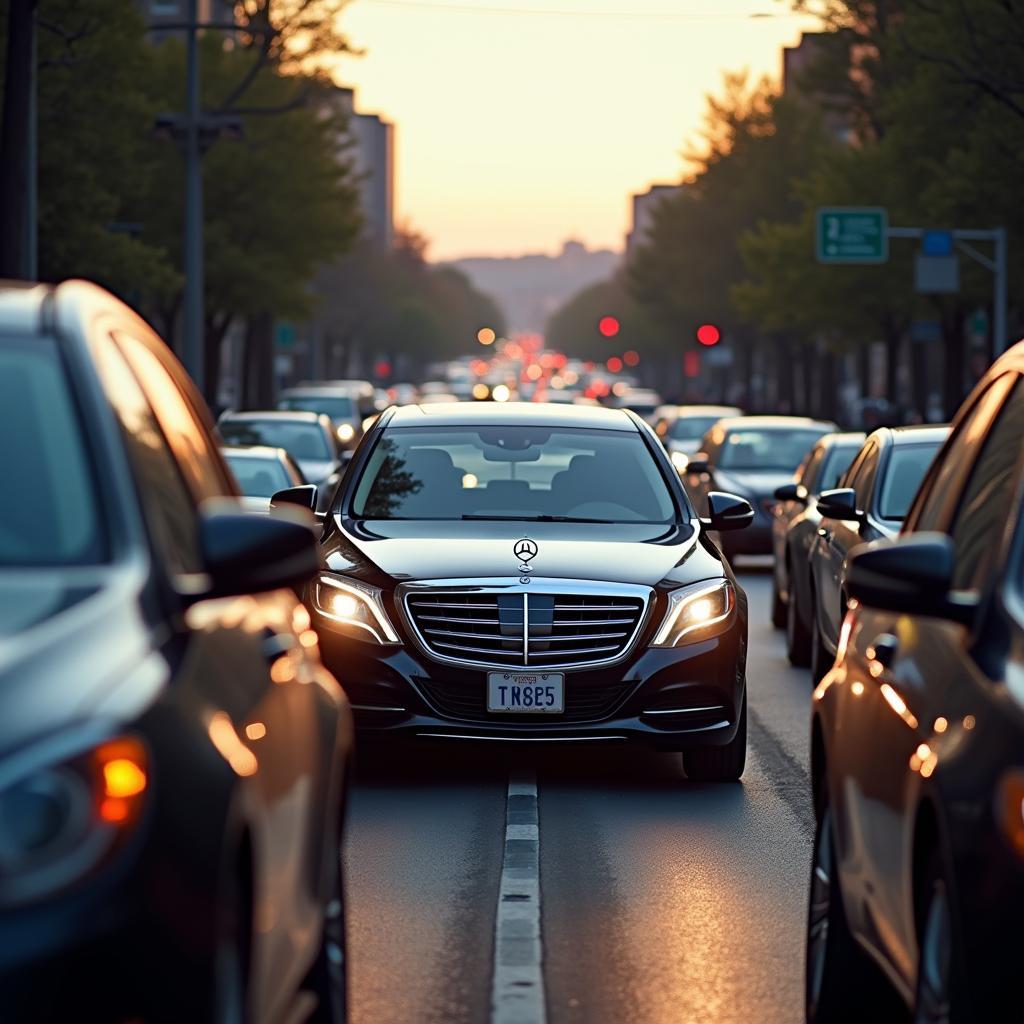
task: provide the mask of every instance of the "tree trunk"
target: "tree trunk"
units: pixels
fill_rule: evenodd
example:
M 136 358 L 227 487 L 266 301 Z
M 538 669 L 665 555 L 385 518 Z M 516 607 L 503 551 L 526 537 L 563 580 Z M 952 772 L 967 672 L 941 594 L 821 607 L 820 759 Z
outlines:
M 944 414 L 947 419 L 951 418 L 958 408 L 965 395 L 964 378 L 965 346 L 965 315 L 963 309 L 958 303 L 943 315 L 942 322 L 944 353 L 943 380 L 943 404 Z
M 231 315 L 221 314 L 206 318 L 204 337 L 204 371 L 205 397 L 211 409 L 216 407 L 218 400 L 224 339 L 232 320 Z
M 28 193 L 30 118 L 34 46 L 33 42 L 35 0 L 9 0 L 6 64 L 2 118 L 0 126 L 0 277 L 14 279 L 28 277 Z
M 792 413 L 794 409 L 794 391 L 792 350 L 789 340 L 784 337 L 778 337 L 776 343 L 776 364 L 775 368 L 776 382 L 776 406 L 780 412 L 788 414 Z
M 243 407 L 249 409 L 272 408 L 274 399 L 273 344 L 273 316 L 264 313 L 255 315 L 249 318 L 246 331 L 243 389 Z
M 886 358 L 886 398 L 894 408 L 898 408 L 901 404 L 901 397 L 899 379 L 899 372 L 902 349 L 903 335 L 900 325 L 896 324 L 887 324 L 885 332 Z
M 836 365 L 836 357 L 831 349 L 825 348 L 820 355 L 820 370 L 815 407 L 815 415 L 820 418 L 829 419 L 835 419 L 837 412 L 837 401 L 836 397 L 838 393 Z
M 911 364 L 911 398 L 912 408 L 908 418 L 909 422 L 925 422 L 929 403 L 929 358 L 932 354 L 932 350 L 927 342 L 910 342 Z

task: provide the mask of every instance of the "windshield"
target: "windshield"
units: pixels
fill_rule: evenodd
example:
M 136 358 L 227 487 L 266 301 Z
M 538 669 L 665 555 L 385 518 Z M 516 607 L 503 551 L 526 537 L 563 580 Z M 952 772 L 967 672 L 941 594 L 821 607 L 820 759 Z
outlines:
M 293 483 L 281 462 L 276 458 L 269 457 L 261 458 L 227 453 L 225 457 L 244 495 L 254 497 L 270 497 L 277 491 L 291 487 Z
M 839 481 L 850 465 L 854 457 L 860 450 L 861 444 L 854 444 L 849 446 L 836 445 L 830 448 L 826 452 L 823 465 L 815 488 L 818 493 L 838 487 Z
M 794 472 L 813 443 L 827 431 L 820 429 L 778 429 L 749 429 L 735 430 L 728 433 L 718 459 L 718 467 L 724 469 L 758 471 Z
M 387 432 L 376 447 L 356 487 L 353 509 L 356 516 L 379 519 L 434 519 L 487 518 L 517 520 L 567 519 L 608 523 L 666 523 L 676 520 L 676 510 L 671 494 L 650 452 L 637 432 L 521 426 L 477 427 L 396 428 Z
M 894 521 L 902 521 L 905 517 L 928 468 L 940 444 L 899 445 L 895 447 L 890 456 L 880 490 L 878 502 L 878 513 L 881 518 Z
M 236 419 L 222 421 L 218 428 L 222 438 L 228 444 L 241 446 L 254 445 L 284 448 L 297 461 L 327 461 L 333 457 L 323 430 L 317 423 L 299 423 L 277 420 Z
M 308 411 L 327 415 L 333 420 L 338 421 L 358 418 L 353 398 L 342 396 L 331 396 L 311 395 L 297 396 L 293 395 L 281 399 L 278 404 L 279 409 L 293 411 Z
M 0 566 L 95 564 L 109 558 L 107 539 L 85 444 L 83 430 L 54 341 L 36 338 L 15 341 L 6 336 L 0 349 L 0 435 L 7 439 L 0 447 L 0 477 L 13 491 L 0 506 Z
M 678 418 L 672 425 L 668 434 L 673 440 L 686 441 L 699 441 L 710 428 L 718 420 L 718 416 L 690 416 Z

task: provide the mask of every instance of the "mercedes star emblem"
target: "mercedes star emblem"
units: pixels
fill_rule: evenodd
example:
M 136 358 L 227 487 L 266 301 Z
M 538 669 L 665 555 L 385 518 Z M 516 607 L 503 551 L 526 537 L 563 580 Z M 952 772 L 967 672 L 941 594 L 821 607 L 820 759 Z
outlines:
M 514 549 L 515 556 L 520 560 L 519 571 L 522 573 L 528 573 L 532 571 L 532 567 L 528 564 L 530 560 L 536 556 L 538 552 L 538 545 L 531 538 L 525 537 L 516 542 Z

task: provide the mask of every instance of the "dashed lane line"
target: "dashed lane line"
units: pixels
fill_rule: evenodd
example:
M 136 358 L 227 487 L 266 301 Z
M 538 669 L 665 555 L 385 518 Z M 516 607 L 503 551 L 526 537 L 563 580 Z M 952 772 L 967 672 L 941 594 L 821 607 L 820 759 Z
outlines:
M 491 1024 L 546 1024 L 540 908 L 539 846 L 539 821 L 536 776 L 532 773 L 514 773 L 508 781 L 504 851 L 496 917 L 491 1012 Z

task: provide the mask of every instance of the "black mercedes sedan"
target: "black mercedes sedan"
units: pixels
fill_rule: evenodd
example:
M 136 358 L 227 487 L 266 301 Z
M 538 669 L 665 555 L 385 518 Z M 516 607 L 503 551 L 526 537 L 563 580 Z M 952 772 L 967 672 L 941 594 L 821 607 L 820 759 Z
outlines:
M 626 410 L 535 404 L 439 404 L 388 409 L 363 439 L 326 519 L 321 570 L 308 595 L 326 664 L 341 672 L 363 735 L 471 740 L 637 742 L 682 754 L 690 779 L 735 780 L 743 770 L 746 743 L 745 669 L 747 644 L 747 599 L 706 531 L 739 529 L 753 518 L 748 502 L 721 493 L 710 494 L 708 520 L 697 519 L 657 435 L 635 414 Z
M 235 1024 L 305 1019 L 337 1024 L 345 1015 L 345 946 L 339 842 L 353 724 L 346 697 L 319 660 L 309 614 L 293 593 L 317 567 L 315 532 L 296 512 L 254 517 L 238 504 L 232 477 L 215 444 L 209 414 L 178 362 L 140 318 L 95 286 L 72 282 L 55 287 L 0 287 L 0 471 L 12 490 L 0 507 L 0 1018 L 11 1024 L 81 1021 Z
M 816 506 L 822 521 L 809 556 L 810 570 L 807 633 L 801 620 L 795 623 L 794 649 L 808 651 L 813 682 L 818 682 L 832 664 L 846 607 L 845 564 L 849 552 L 858 544 L 897 535 L 916 492 L 934 456 L 949 433 L 948 426 L 913 426 L 878 429 L 871 434 L 841 480 L 840 487 L 822 492 Z
M 835 423 L 790 416 L 746 416 L 718 420 L 701 441 L 701 450 L 688 458 L 684 477 L 687 488 L 700 514 L 706 514 L 707 496 L 712 490 L 720 490 L 744 497 L 754 509 L 755 517 L 750 528 L 742 533 L 720 538 L 722 549 L 726 556 L 770 554 L 772 550 L 772 516 L 776 502 L 774 495 L 776 488 L 788 482 L 814 442 L 820 437 L 837 429 Z
M 812 778 L 817 821 L 807 938 L 807 1020 L 811 1022 L 901 1020 L 891 1006 L 891 993 L 913 1010 L 914 1024 L 984 1024 L 1021 1021 L 1020 962 L 1024 891 L 1024 354 L 1023 343 L 999 359 L 961 409 L 946 443 L 926 475 L 898 539 L 877 541 L 849 556 L 846 580 L 851 606 L 842 628 L 837 662 L 813 694 Z

